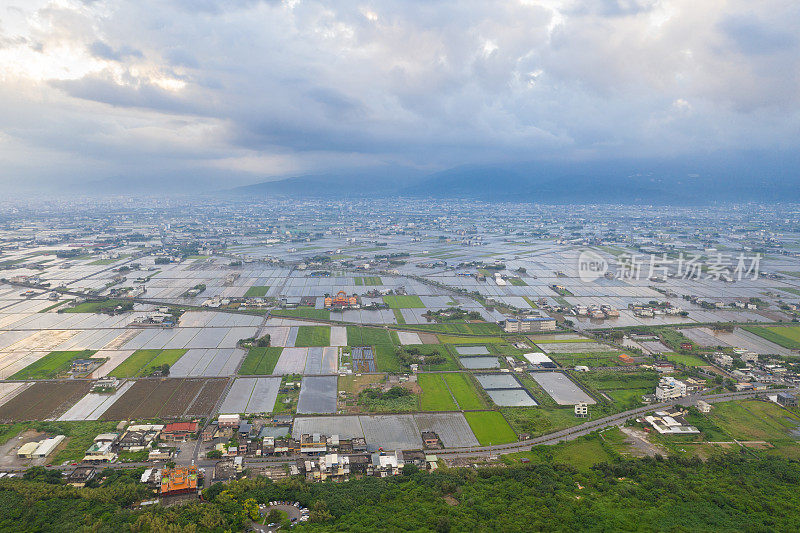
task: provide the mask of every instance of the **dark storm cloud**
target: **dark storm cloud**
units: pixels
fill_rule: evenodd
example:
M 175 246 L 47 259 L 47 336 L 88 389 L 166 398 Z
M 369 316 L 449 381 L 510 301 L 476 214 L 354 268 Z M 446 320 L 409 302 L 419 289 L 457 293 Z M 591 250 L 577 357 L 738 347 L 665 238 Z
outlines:
M 384 0 L 356 3 L 183 0 L 77 4 L 42 0 L 27 10 L 28 25 L 0 28 L 0 66 L 5 74 L 0 83 L 0 156 L 21 172 L 53 176 L 62 168 L 85 168 L 87 174 L 108 174 L 138 158 L 159 175 L 210 169 L 208 176 L 228 170 L 258 177 L 352 165 L 406 164 L 425 168 L 548 158 L 692 157 L 700 147 L 705 152 L 744 149 L 792 151 L 800 142 L 800 60 L 795 32 L 800 23 L 797 3 L 786 0 L 699 2 L 687 0 L 572 0 L 407 2 Z

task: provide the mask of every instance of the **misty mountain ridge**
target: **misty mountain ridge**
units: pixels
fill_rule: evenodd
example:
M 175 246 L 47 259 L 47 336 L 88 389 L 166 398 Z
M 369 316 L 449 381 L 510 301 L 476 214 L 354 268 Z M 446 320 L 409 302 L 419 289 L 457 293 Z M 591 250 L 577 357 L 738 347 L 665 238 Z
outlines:
M 301 197 L 361 196 L 368 197 L 406 197 L 554 203 L 702 204 L 714 202 L 800 202 L 798 167 L 784 161 L 761 164 L 754 170 L 751 161 L 741 162 L 733 158 L 721 164 L 660 161 L 629 163 L 603 163 L 591 162 L 569 163 L 552 162 L 509 165 L 473 165 L 461 166 L 430 174 L 405 176 L 400 168 L 385 173 L 379 170 L 300 176 L 239 187 L 227 191 L 234 195 L 281 195 Z

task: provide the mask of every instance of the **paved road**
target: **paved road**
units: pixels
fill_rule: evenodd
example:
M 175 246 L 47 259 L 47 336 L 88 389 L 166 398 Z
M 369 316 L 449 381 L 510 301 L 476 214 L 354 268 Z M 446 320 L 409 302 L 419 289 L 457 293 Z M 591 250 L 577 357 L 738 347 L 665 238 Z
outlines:
M 763 396 L 770 393 L 775 394 L 774 391 L 760 391 L 730 392 L 708 395 L 697 394 L 685 397 L 675 401 L 652 404 L 595 420 L 576 426 L 535 438 L 508 444 L 468 448 L 461 448 L 445 449 L 436 452 L 436 456 L 455 457 L 484 456 L 499 453 L 508 453 L 528 450 L 532 445 L 553 444 L 576 439 L 603 428 L 622 424 L 628 420 L 649 412 L 673 405 L 678 404 L 685 406 L 693 405 L 700 399 L 710 403 Z M 788 391 L 797 393 L 800 389 L 789 389 Z
M 464 448 L 448 448 L 435 451 L 436 455 L 447 458 L 464 457 L 478 457 L 529 450 L 532 445 L 547 445 L 572 440 L 604 428 L 622 424 L 626 421 L 643 414 L 676 404 L 686 406 L 693 405 L 700 399 L 712 403 L 764 396 L 777 391 L 764 391 L 727 392 L 707 395 L 696 394 L 674 401 L 657 403 L 619 413 L 535 438 L 507 444 Z M 245 464 L 292 464 L 299 456 L 287 457 L 250 458 L 245 460 Z M 192 455 L 194 464 L 202 468 L 213 468 L 217 460 L 199 459 L 197 452 L 200 444 Z M 149 463 L 117 463 L 103 466 L 115 468 L 137 467 L 142 466 L 149 467 L 154 465 Z M 24 471 L 24 468 L 0 468 L 0 471 Z M 49 468 L 68 470 L 72 466 L 53 466 Z M 800 392 L 800 388 L 783 389 L 788 392 L 796 393 Z

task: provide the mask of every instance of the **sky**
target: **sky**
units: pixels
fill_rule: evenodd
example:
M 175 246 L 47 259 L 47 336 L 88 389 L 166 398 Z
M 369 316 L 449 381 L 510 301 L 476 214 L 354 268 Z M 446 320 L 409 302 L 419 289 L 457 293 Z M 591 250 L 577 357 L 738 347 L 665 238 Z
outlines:
M 114 180 L 223 186 L 333 170 L 397 166 L 432 172 L 461 165 L 543 160 L 584 161 L 667 157 L 690 160 L 712 154 L 754 149 L 763 157 L 800 150 L 800 3 L 795 0 L 511 0 L 348 1 L 162 0 L 111 1 L 95 0 L 0 0 L 0 189 L 70 187 Z

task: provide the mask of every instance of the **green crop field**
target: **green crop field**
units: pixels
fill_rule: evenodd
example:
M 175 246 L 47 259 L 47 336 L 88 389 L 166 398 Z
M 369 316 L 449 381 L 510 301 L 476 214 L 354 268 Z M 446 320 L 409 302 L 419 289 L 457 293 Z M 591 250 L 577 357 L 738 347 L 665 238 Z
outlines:
M 553 338 L 543 337 L 531 337 L 531 340 L 537 344 L 564 344 L 575 343 L 577 344 L 591 342 L 598 342 L 593 339 L 584 338 L 570 339 L 565 339 L 561 340 Z M 580 351 L 580 346 L 575 347 L 576 352 Z
M 295 309 L 277 309 L 270 312 L 271 316 L 284 317 L 292 317 L 313 319 L 320 320 L 330 320 L 330 311 L 326 309 L 317 309 L 310 307 L 300 307 Z
M 81 351 L 53 351 L 14 374 L 10 379 L 24 380 L 41 379 L 47 379 L 55 377 L 69 369 L 73 360 L 89 358 L 97 352 L 89 349 Z
M 442 375 L 461 410 L 471 410 L 482 409 L 486 407 L 484 402 L 475 389 L 469 375 L 462 373 L 448 373 Z
M 154 359 L 149 362 L 148 367 L 154 367 L 161 366 L 165 364 L 169 365 L 170 367 L 188 351 L 185 349 L 166 349 L 161 351 Z
M 152 349 L 142 349 L 134 352 L 112 371 L 108 374 L 113 377 L 124 378 L 136 377 L 147 375 L 152 368 L 158 366 L 165 364 L 171 366 L 182 356 L 186 353 L 187 349 L 170 349 L 166 350 Z
M 383 285 L 381 278 L 376 276 L 369 277 L 355 277 L 354 280 L 356 286 L 378 286 Z
M 422 389 L 422 393 L 420 397 L 420 406 L 423 411 L 456 411 L 458 408 L 443 378 L 443 374 L 418 374 L 418 383 Z
M 527 283 L 523 280 L 520 278 L 514 277 L 509 279 L 510 283 L 514 286 L 527 286 Z
M 419 297 L 415 295 L 383 295 L 383 301 L 391 308 L 424 308 L 425 306 Z
M 469 345 L 484 344 L 503 343 L 505 342 L 502 337 L 484 336 L 466 336 L 444 335 L 437 335 L 441 344 L 460 344 Z
M 466 419 L 480 444 L 484 446 L 509 443 L 517 441 L 517 436 L 507 422 L 499 412 L 493 411 L 480 411 L 463 413 Z
M 495 334 L 502 334 L 503 330 L 497 324 L 491 323 L 439 323 L 435 324 L 411 324 L 404 326 L 404 329 L 435 333 L 452 334 L 494 335 Z
M 711 412 L 706 416 L 734 438 L 741 440 L 787 440 L 791 438 L 789 431 L 800 426 L 800 418 L 790 413 L 778 405 L 767 401 L 750 400 L 723 402 L 714 404 Z
M 357 326 L 347 326 L 347 340 L 348 346 L 374 346 L 374 350 L 376 367 L 378 371 L 393 372 L 398 372 L 403 370 L 395 352 L 395 347 L 398 343 L 396 332 L 392 332 L 379 328 L 372 328 Z
M 667 355 L 666 357 L 670 362 L 682 364 L 688 367 L 708 366 L 706 365 L 710 364 L 699 357 L 694 355 L 674 354 L 676 355 Z
M 299 326 L 297 337 L 295 343 L 295 347 L 313 347 L 330 346 L 330 326 Z
M 747 326 L 742 328 L 780 346 L 789 349 L 800 349 L 800 326 L 779 326 L 771 327 Z
M 109 299 L 111 300 L 95 301 L 91 301 L 80 303 L 73 307 L 64 309 L 63 312 L 68 313 L 97 313 L 100 308 L 108 308 L 119 305 L 131 304 L 130 300 L 117 300 Z
M 357 326 L 347 326 L 347 342 L 349 346 L 367 346 L 381 344 L 386 344 L 393 345 L 394 343 L 392 338 L 388 331 L 381 328 L 373 328 Z
M 279 347 L 261 347 L 259 348 L 253 348 L 249 349 L 248 353 L 239 370 L 239 374 L 246 375 L 267 375 L 272 373 L 279 358 L 282 352 L 283 348 Z
M 244 297 L 248 298 L 255 297 L 265 297 L 270 287 L 268 286 L 251 286 L 245 293 Z

